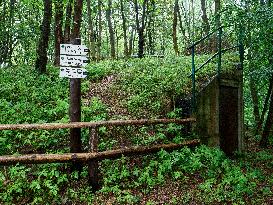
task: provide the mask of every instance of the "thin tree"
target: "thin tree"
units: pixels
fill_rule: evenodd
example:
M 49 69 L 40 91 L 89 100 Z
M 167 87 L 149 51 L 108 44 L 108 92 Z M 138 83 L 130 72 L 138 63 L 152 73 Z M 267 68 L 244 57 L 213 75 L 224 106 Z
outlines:
M 50 0 L 44 0 L 44 12 L 43 19 L 41 27 L 41 33 L 40 38 L 38 43 L 37 52 L 37 56 L 35 66 L 36 70 L 41 73 L 45 73 L 46 71 L 47 59 L 48 61 L 47 52 L 48 47 L 50 32 L 50 28 L 52 13 L 52 1 Z
M 142 15 L 141 20 L 140 22 L 139 13 L 139 8 L 138 1 L 136 0 L 134 1 L 136 16 L 136 26 L 138 34 L 138 57 L 140 58 L 144 57 L 144 53 L 145 39 L 144 32 L 145 28 L 146 10 L 148 0 L 143 0 L 142 7 Z
M 154 55 L 155 51 L 155 39 L 154 41 L 155 35 L 155 15 L 156 7 L 155 0 L 150 0 L 150 4 L 151 4 L 150 8 L 147 12 L 148 19 L 148 23 L 146 31 L 148 38 L 148 52 L 150 55 Z
M 11 65 L 12 63 L 12 55 L 14 48 L 14 42 L 13 37 L 14 35 L 12 31 L 10 30 L 12 29 L 14 25 L 14 21 L 15 7 L 16 0 L 10 0 L 10 9 L 9 22 L 9 26 L 8 31 L 9 29 L 8 42 L 8 64 Z
M 102 36 L 102 4 L 101 0 L 98 0 L 98 30 L 97 28 L 98 32 L 97 45 L 97 59 L 100 60 L 101 58 L 101 52 Z
M 129 48 L 128 53 L 129 51 L 128 55 L 131 56 L 133 51 L 134 51 L 134 47 L 135 35 L 136 31 L 135 26 L 131 26 L 130 36 L 129 41 Z
M 128 45 L 127 29 L 127 23 L 125 15 L 124 6 L 123 0 L 120 0 L 120 6 L 122 21 L 123 36 L 124 40 L 124 56 L 127 57 L 128 57 L 129 50 Z
M 218 28 L 221 26 L 220 17 L 220 11 L 221 7 L 220 0 L 214 0 L 215 12 L 215 27 Z M 217 50 L 217 33 L 214 37 L 214 46 L 213 46 L 216 52 Z
M 96 58 L 96 50 L 95 41 L 96 41 L 94 29 L 93 22 L 92 13 L 91 4 L 90 0 L 87 0 L 87 5 L 88 17 L 89 33 L 89 39 L 91 46 L 91 56 L 92 60 L 95 60 Z
M 15 7 L 15 0 L 10 0 L 9 3 L 4 1 L 2 6 L 2 1 L 1 3 L 2 9 L 0 13 L 0 24 L 1 28 L 0 51 L 0 64 L 5 63 L 9 63 L 7 64 L 11 65 L 11 59 L 13 51 L 13 34 L 12 30 L 14 21 Z
M 109 35 L 110 41 L 111 58 L 115 58 L 116 55 L 115 50 L 115 34 L 112 23 L 112 0 L 108 0 L 108 3 L 106 11 L 106 17 L 108 24 Z
M 210 29 L 209 20 L 207 14 L 206 6 L 206 2 L 205 0 L 201 0 L 201 8 L 202 14 L 201 18 L 202 16 L 202 21 L 204 32 L 206 35 L 208 34 Z
M 175 0 L 173 11 L 173 31 L 172 35 L 173 39 L 173 47 L 176 55 L 179 55 L 179 52 L 177 40 L 177 31 L 178 15 L 179 9 L 178 0 Z
M 259 120 L 259 122 L 258 122 L 255 134 L 257 135 L 257 134 L 261 133 L 262 128 L 264 121 L 266 113 L 268 110 L 269 101 L 272 93 L 273 85 L 273 73 L 272 75 L 269 81 L 270 81 L 269 84 L 269 88 L 268 86 L 266 97 L 264 101 L 263 107 Z
M 268 90 L 267 95 L 265 102 L 264 109 L 266 109 L 267 98 L 270 96 L 270 100 L 268 114 L 266 119 L 265 124 L 263 131 L 262 136 L 260 143 L 260 146 L 265 148 L 268 146 L 269 142 L 269 135 L 270 137 L 273 121 L 273 75 L 272 73 Z M 268 36 L 269 42 L 268 44 L 271 45 L 273 44 L 273 33 L 272 29 L 267 29 L 266 32 L 266 36 Z M 270 53 L 269 51 L 267 58 L 270 66 L 272 66 L 273 64 L 273 60 L 272 55 L 273 57 L 273 53 L 272 48 Z M 267 2 L 267 6 L 270 7 L 271 7 L 271 0 L 270 0 Z M 261 6 L 263 6 L 266 4 L 261 1 L 260 2 Z M 265 113 L 262 113 L 261 120 L 263 120 L 264 115 L 263 114 Z M 261 121 L 259 125 L 257 126 L 262 126 L 262 121 Z
M 82 17 L 83 0 L 75 0 L 74 7 L 74 12 L 73 23 L 73 27 L 71 37 L 70 39 L 73 40 L 76 38 L 80 38 L 81 37 L 80 32 Z
M 55 56 L 54 63 L 57 67 L 60 63 L 60 44 L 63 43 L 63 35 L 62 31 L 63 19 L 63 5 L 62 1 L 56 1 L 54 2 L 55 6 L 55 32 L 54 30 L 55 36 Z
M 210 30 L 210 26 L 209 21 L 207 14 L 206 4 L 206 0 L 201 0 L 201 5 L 202 17 L 201 15 L 202 21 L 203 33 L 206 35 L 208 35 Z M 211 45 L 212 43 L 210 39 L 207 41 L 209 41 L 208 44 L 208 49 L 206 50 L 211 51 L 212 51 L 211 46 L 213 45 Z M 201 43 L 202 47 L 204 47 L 204 42 Z
M 273 122 L 273 98 L 272 89 L 271 91 L 270 100 L 269 111 L 268 109 L 268 114 L 265 124 L 261 139 L 260 144 L 261 147 L 266 148 L 268 146 L 269 142 L 269 138 Z
M 253 107 L 253 111 L 255 122 L 256 127 L 258 127 L 258 126 L 260 119 L 259 102 L 258 92 L 257 89 L 255 81 L 253 77 L 251 75 L 249 82 L 250 91 L 252 100 Z
M 68 0 L 66 8 L 66 13 L 65 11 L 66 15 L 65 21 L 64 36 L 64 43 L 68 43 L 70 41 L 71 27 L 72 11 L 73 10 L 72 3 L 73 0 Z
M 220 14 L 221 4 L 220 0 L 214 0 L 215 8 L 215 22 L 216 28 L 220 27 Z
M 185 12 L 184 11 L 180 11 L 180 8 L 178 4 L 178 9 L 177 14 L 179 19 L 179 23 L 180 31 L 181 32 L 183 37 L 183 41 L 184 45 L 188 45 L 189 44 L 189 40 L 187 36 L 186 35 L 186 31 L 183 25 L 183 21 L 182 19 L 181 12 Z M 184 52 L 185 53 L 189 50 L 185 49 Z M 182 3 L 182 7 L 183 9 L 183 5 Z

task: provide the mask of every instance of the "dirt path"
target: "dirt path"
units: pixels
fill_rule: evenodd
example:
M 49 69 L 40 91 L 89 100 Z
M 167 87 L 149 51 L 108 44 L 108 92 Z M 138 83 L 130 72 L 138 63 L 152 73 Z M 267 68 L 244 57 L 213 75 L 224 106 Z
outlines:
M 130 116 L 125 104 L 125 100 L 128 95 L 120 89 L 119 88 L 117 83 L 118 79 L 119 78 L 115 75 L 111 75 L 102 79 L 101 81 L 97 82 L 90 82 L 90 86 L 88 93 L 86 97 L 86 105 L 90 105 L 92 98 L 96 97 L 100 99 L 109 109 L 109 118 L 112 119 L 125 119 L 130 118 Z

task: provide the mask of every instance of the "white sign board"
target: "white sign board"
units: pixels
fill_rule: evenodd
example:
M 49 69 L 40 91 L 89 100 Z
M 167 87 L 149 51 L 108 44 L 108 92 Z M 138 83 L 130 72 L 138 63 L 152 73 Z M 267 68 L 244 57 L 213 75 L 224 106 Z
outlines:
M 65 67 L 61 67 L 60 70 L 60 75 L 58 76 L 62 77 L 75 78 L 83 78 L 87 77 L 87 70 L 83 68 L 77 68 Z
M 90 62 L 87 57 L 83 56 L 74 56 L 62 55 L 61 53 L 60 58 L 60 65 L 63 66 L 79 67 L 83 67 L 87 65 Z
M 80 67 L 84 67 L 90 62 L 88 59 L 86 55 L 88 54 L 89 50 L 85 45 L 62 44 L 61 44 L 60 45 L 60 66 L 61 64 L 60 71 L 60 77 L 77 78 L 83 78 L 87 77 L 87 70 Z
M 63 55 L 71 55 L 84 56 L 88 55 L 89 50 L 85 45 L 81 45 L 65 44 L 60 44 L 60 53 Z

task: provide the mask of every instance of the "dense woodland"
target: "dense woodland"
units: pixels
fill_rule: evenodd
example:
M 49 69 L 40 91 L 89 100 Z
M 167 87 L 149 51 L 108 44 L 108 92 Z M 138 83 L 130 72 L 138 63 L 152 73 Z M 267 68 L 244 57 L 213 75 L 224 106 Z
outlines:
M 273 6 L 271 0 L 95 0 L 0 0 L 0 124 L 47 123 L 69 123 L 69 79 L 59 78 L 60 54 L 60 44 L 74 42 L 77 37 L 90 49 L 89 56 L 91 62 L 86 68 L 89 73 L 87 78 L 82 80 L 82 107 L 81 120 L 85 122 L 105 120 L 133 119 L 182 118 L 186 111 L 178 105 L 181 98 L 190 98 L 192 84 L 190 76 L 192 61 L 190 45 L 207 35 L 211 36 L 195 47 L 196 65 L 200 65 L 217 52 L 219 45 L 219 32 L 209 35 L 220 27 L 223 31 L 221 44 L 224 49 L 238 44 L 243 45 L 244 55 L 240 56 L 239 48 L 234 48 L 222 55 L 222 72 L 228 72 L 239 64 L 239 57 L 243 57 L 244 87 L 244 128 L 245 150 L 231 158 L 227 157 L 220 149 L 202 145 L 193 149 L 185 148 L 170 152 L 162 150 L 155 154 L 139 157 L 124 157 L 114 160 L 102 160 L 99 164 L 100 189 L 94 193 L 87 179 L 88 171 L 86 167 L 79 171 L 71 168 L 70 163 L 61 164 L 25 165 L 0 166 L 0 204 L 198 204 L 273 204 L 273 139 L 272 135 L 273 113 Z M 100 127 L 98 151 L 103 151 L 133 145 L 150 145 L 166 143 L 179 143 L 199 137 L 184 126 L 171 123 L 167 125 L 112 127 Z M 58 130 L 14 131 L 0 131 L 0 155 L 12 155 L 38 153 L 69 153 L 69 129 Z M 203 84 L 214 76 L 218 62 L 215 58 L 197 75 L 197 89 L 201 89 Z M 82 150 L 88 152 L 88 129 L 82 129 Z

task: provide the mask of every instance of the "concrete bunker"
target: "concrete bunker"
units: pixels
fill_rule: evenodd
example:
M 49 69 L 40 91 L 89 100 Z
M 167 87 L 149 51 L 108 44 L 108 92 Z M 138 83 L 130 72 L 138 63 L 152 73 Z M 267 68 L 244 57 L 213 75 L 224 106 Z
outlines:
M 243 149 L 243 85 L 242 70 L 236 70 L 230 74 L 224 73 L 212 79 L 207 86 L 202 89 L 197 95 L 196 110 L 195 114 L 197 122 L 196 125 L 196 132 L 201 138 L 202 143 L 206 144 L 209 146 L 218 146 L 229 156 L 233 155 L 235 151 L 241 152 Z

